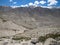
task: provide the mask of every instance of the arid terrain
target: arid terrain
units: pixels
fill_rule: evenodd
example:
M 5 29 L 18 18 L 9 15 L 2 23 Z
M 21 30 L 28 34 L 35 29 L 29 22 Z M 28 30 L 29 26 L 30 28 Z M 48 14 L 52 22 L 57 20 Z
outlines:
M 33 38 L 37 38 L 37 40 L 40 36 L 44 36 L 50 34 L 54 34 L 58 33 L 59 35 L 58 34 L 59 38 L 58 36 L 59 40 L 60 38 L 59 39 L 60 35 L 60 8 L 53 8 L 51 9 L 39 7 L 32 8 L 34 7 L 25 7 L 13 8 L 5 6 L 0 6 L 0 38 L 1 40 L 5 39 L 3 40 L 8 39 L 16 39 L 17 37 L 17 40 L 21 38 L 22 36 L 23 38 L 22 39 L 30 40 L 30 37 L 32 39 Z M 56 40 L 55 39 L 51 39 L 51 37 L 49 37 L 49 41 L 50 39 L 55 41 L 56 43 Z M 12 45 L 19 45 L 17 44 L 9 44 Z M 36 44 L 36 45 L 40 45 L 41 44 L 42 45 L 39 41 L 40 44 Z M 3 42 L 2 40 L 1 43 Z M 29 44 L 32 45 L 34 44 Z M 44 44 L 47 45 L 49 44 Z M 1 45 L 3 45 L 2 43 Z M 27 45 L 26 43 L 25 45 Z

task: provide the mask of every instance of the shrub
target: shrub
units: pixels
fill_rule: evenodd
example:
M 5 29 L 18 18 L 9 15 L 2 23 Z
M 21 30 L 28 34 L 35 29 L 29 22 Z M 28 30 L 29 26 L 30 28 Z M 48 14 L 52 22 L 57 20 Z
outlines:
M 41 42 L 45 42 L 46 39 L 51 38 L 55 39 L 59 37 L 60 37 L 60 34 L 56 33 L 54 34 L 48 34 L 44 36 L 41 36 L 37 39 Z
M 6 22 L 8 21 L 3 19 L 3 20 L 1 21 Z
M 0 37 L 1 38 L 11 38 L 7 36 L 2 36 L 4 37 Z
M 21 40 L 25 39 L 26 40 L 30 40 L 32 38 L 26 37 L 16 37 L 11 39 L 16 40 Z
M 45 42 L 45 41 L 47 38 L 43 36 L 41 36 L 38 38 L 39 42 Z

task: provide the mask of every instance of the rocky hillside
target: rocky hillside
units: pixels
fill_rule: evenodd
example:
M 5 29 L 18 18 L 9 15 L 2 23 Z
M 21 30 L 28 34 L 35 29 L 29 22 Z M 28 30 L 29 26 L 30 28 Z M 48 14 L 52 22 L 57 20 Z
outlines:
M 34 37 L 38 37 L 42 35 L 45 35 L 49 33 L 55 32 L 59 32 L 60 30 L 60 9 L 55 9 L 57 8 L 51 9 L 50 9 L 39 7 L 34 8 L 28 7 L 24 7 L 14 8 L 14 9 L 10 7 L 3 7 L 5 6 L 1 7 L 0 5 L 0 32 L 2 32 L 0 35 L 1 35 L 5 34 L 7 36 L 6 34 L 7 34 L 10 33 L 9 35 L 23 36 Z M 5 30 L 7 30 L 8 30 L 8 32 L 6 31 L 7 32 L 5 33 Z M 18 31 L 17 33 L 15 32 Z M 12 31 L 11 32 L 11 30 L 12 30 Z M 21 33 L 21 31 L 22 31 L 22 32 Z

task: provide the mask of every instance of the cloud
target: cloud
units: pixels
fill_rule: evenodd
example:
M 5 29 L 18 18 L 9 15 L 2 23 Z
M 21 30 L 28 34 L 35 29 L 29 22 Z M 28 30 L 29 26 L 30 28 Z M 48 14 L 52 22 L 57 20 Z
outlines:
M 47 2 L 45 1 L 36 1 L 33 3 L 31 2 L 27 4 L 23 5 L 21 5 L 21 7 L 25 7 L 32 6 L 36 7 L 40 4 L 45 4 Z
M 28 7 L 27 3 L 26 5 L 23 5 L 27 7 Z
M 40 1 L 35 0 L 34 3 L 32 2 L 22 5 L 18 6 L 12 6 L 13 8 L 20 7 L 30 7 L 28 6 L 32 7 L 36 7 L 40 6 L 44 8 L 52 8 L 59 2 L 56 0 L 46 0 L 48 1 L 44 0 L 40 0 Z M 18 2 L 15 2 L 12 0 L 9 1 L 13 4 L 16 4 Z M 46 6 L 42 6 L 45 5 L 46 4 Z
M 19 7 L 21 6 L 12 6 L 10 7 L 15 8 Z
M 22 7 L 24 7 L 24 5 L 19 5 Z
M 12 6 L 13 8 L 20 7 L 30 7 L 28 6 L 36 7 L 41 4 L 45 4 L 47 2 L 43 1 L 35 1 L 34 3 L 32 2 L 22 5 L 18 6 Z M 13 2 L 14 1 L 12 0 L 9 1 L 11 2 L 14 4 L 18 3 L 17 2 Z
M 13 4 L 16 4 L 18 2 L 13 2 Z
M 49 8 L 50 9 L 54 7 L 50 6 L 40 6 L 43 8 Z
M 34 4 L 39 4 L 39 1 L 35 1 Z
M 27 5 L 30 6 L 37 7 L 39 5 L 37 3 L 33 3 L 31 2 Z
M 55 5 L 59 2 L 55 0 L 49 0 L 45 1 L 45 0 L 38 1 L 36 0 L 34 3 L 32 2 L 22 5 L 18 6 L 14 6 L 14 8 L 17 7 L 30 7 L 28 6 L 36 7 L 40 6 L 44 8 L 52 8 L 53 6 L 51 5 Z M 13 4 L 16 4 L 18 2 L 13 2 Z M 45 4 L 46 4 L 46 6 L 42 6 Z M 11 1 L 13 0 L 9 0 Z
M 23 7 L 28 7 L 27 3 L 26 5 L 15 6 L 11 6 L 12 8 Z
M 55 5 L 59 2 L 55 0 L 48 0 L 48 4 L 49 2 L 48 6 Z
M 27 5 L 31 6 L 35 5 L 31 2 Z
M 13 2 L 13 0 L 8 0 L 11 2 Z
M 45 4 L 46 2 L 47 1 L 42 1 L 44 0 L 40 1 L 40 4 Z
M 27 3 L 26 5 L 22 5 L 19 7 L 28 7 Z
M 8 0 L 11 2 L 9 3 L 16 4 L 17 2 L 12 1 L 14 0 Z

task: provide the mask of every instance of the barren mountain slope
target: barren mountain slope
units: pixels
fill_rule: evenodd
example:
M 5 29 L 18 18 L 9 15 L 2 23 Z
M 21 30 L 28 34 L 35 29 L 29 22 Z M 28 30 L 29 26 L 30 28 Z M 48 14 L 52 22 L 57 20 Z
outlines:
M 38 37 L 42 35 L 45 35 L 45 34 L 51 33 L 51 32 L 58 31 L 60 30 L 60 9 L 47 9 L 47 8 L 41 8 L 42 7 L 30 8 L 30 7 L 20 7 L 20 8 L 14 8 L 14 9 L 11 8 L 12 9 L 6 10 L 6 11 L 0 11 L 0 16 L 1 18 L 12 22 L 15 24 L 19 27 L 20 26 L 24 28 L 26 28 L 25 31 L 21 35 L 20 33 L 17 34 L 15 34 L 20 36 Z M 8 29 L 11 28 L 7 26 L 8 27 Z M 8 23 L 4 24 L 7 25 Z M 17 29 L 19 29 L 18 27 Z M 0 25 L 1 28 L 1 25 Z M 3 9 L 2 9 L 3 10 Z M 10 22 L 9 23 L 10 23 Z M 13 26 L 14 27 L 14 26 Z M 6 27 L 5 27 L 6 28 Z M 12 29 L 13 29 L 13 28 Z M 21 30 L 22 30 L 22 29 Z

